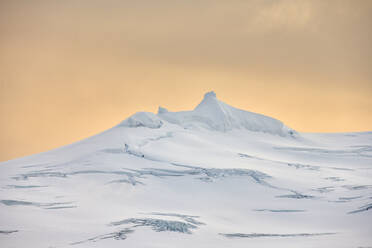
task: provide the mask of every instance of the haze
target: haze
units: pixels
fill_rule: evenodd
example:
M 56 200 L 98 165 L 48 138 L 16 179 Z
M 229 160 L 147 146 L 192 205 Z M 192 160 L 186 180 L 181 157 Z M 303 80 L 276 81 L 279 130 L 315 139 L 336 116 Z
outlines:
M 137 111 L 156 111 L 159 104 L 174 111 L 192 109 L 199 103 L 205 91 L 214 90 L 222 101 L 239 108 L 268 115 L 281 120 L 289 126 L 299 131 L 314 132 L 372 131 L 372 1 L 353 0 L 347 1 L 288 1 L 184 1 L 62 0 L 0 0 L 0 161 L 43 151 L 76 141 L 110 128 Z

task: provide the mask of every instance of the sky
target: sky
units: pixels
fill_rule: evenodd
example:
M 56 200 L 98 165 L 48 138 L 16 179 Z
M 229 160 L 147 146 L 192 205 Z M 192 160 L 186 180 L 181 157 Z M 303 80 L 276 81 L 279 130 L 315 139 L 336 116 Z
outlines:
M 219 99 L 233 106 L 277 118 L 298 131 L 311 132 L 333 132 L 372 131 L 372 0 L 253 0 L 249 1 L 237 0 L 161 0 L 157 1 L 97 0 L 0 0 L 0 161 L 44 151 L 77 141 L 108 129 L 138 111 L 156 112 L 159 105 L 166 107 L 171 111 L 191 110 L 201 101 L 204 93 L 211 90 L 215 91 Z

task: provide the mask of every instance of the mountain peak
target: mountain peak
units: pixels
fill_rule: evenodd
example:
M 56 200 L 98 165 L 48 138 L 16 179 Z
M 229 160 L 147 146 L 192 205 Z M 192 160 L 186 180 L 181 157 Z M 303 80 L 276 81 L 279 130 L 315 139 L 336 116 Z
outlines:
M 216 94 L 213 90 L 204 94 L 203 100 L 192 111 L 170 112 L 167 109 L 160 107 L 157 115 L 150 113 L 138 113 L 130 117 L 122 123 L 122 126 L 137 127 L 161 128 L 164 121 L 170 123 L 175 124 L 187 129 L 194 128 L 198 129 L 203 128 L 211 130 L 226 132 L 235 129 L 248 130 L 248 131 L 269 133 L 281 136 L 293 136 L 296 132 L 283 124 L 282 122 L 273 118 L 263 115 L 239 109 L 229 105 L 217 99 Z
M 216 96 L 216 93 L 213 91 L 211 91 L 206 93 L 205 92 L 203 100 L 198 104 L 194 110 L 198 111 L 202 111 L 202 109 L 206 109 L 204 110 L 208 112 L 212 111 L 212 108 L 215 109 L 214 111 L 221 108 L 219 106 L 219 101 Z
M 167 109 L 161 106 L 159 106 L 158 109 L 158 114 L 166 113 L 169 111 Z
M 216 98 L 216 93 L 213 91 L 212 91 L 205 93 L 204 98 L 204 99 L 209 98 L 211 97 Z

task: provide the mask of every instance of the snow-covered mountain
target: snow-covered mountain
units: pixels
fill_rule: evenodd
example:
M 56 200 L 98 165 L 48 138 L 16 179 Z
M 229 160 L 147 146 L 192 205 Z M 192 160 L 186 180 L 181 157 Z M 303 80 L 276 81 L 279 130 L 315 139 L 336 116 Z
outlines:
M 275 119 L 235 108 L 217 99 L 215 92 L 209 92 L 193 111 L 171 112 L 159 106 L 158 114 L 140 111 L 109 130 L 87 139 L 55 150 L 18 159 L 0 163 L 0 247 L 250 247 L 372 247 L 372 132 L 322 134 L 297 132 Z
M 265 132 L 282 136 L 287 136 L 294 135 L 294 131 L 287 127 L 281 122 L 273 118 L 235 108 L 217 99 L 216 95 L 213 91 L 205 94 L 201 103 L 192 111 L 170 112 L 167 109 L 160 107 L 157 115 L 149 112 L 139 112 L 124 121 L 119 125 L 123 126 L 134 127 L 142 126 L 152 128 L 160 128 L 164 121 L 184 127 L 186 129 L 198 129 L 202 128 L 219 131 L 229 131 L 233 129 L 245 129 L 251 131 Z

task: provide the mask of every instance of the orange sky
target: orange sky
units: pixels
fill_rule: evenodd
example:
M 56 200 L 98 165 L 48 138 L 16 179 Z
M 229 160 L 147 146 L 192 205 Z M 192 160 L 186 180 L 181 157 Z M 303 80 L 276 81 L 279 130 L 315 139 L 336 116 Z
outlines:
M 96 0 L 0 0 L 0 161 L 47 150 L 90 136 L 113 126 L 136 111 L 156 111 L 159 104 L 172 111 L 192 109 L 199 103 L 205 91 L 214 90 L 219 98 L 233 106 L 278 118 L 296 130 L 315 132 L 362 131 L 372 130 L 372 1 L 366 0 L 335 1 L 317 0 L 256 1 L 180 0 L 154 1 Z

